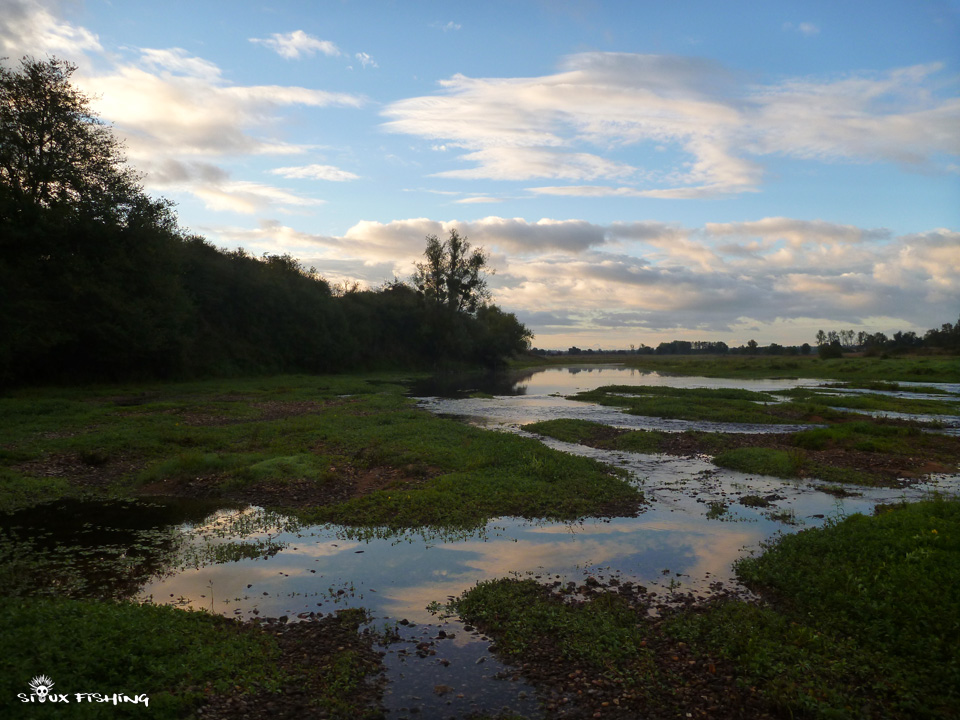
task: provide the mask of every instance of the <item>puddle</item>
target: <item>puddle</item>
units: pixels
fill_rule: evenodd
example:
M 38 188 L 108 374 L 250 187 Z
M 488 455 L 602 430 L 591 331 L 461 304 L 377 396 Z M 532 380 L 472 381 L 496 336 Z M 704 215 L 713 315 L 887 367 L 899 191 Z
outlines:
M 638 516 L 564 523 L 499 518 L 476 532 L 449 535 L 409 532 L 383 537 L 365 537 L 338 526 L 298 526 L 257 509 L 126 505 L 101 512 L 94 508 L 49 506 L 7 518 L 0 528 L 58 528 L 57 542 L 104 542 L 132 548 L 142 541 L 141 530 L 167 532 L 148 579 L 139 576 L 138 599 L 246 618 L 306 615 L 356 606 L 369 610 L 373 629 L 397 631 L 401 640 L 384 648 L 388 688 L 384 697 L 389 717 L 465 717 L 474 712 L 498 713 L 504 706 L 532 718 L 539 715 L 536 692 L 489 653 L 489 641 L 455 620 L 434 615 L 427 608 L 448 601 L 482 580 L 513 576 L 580 584 L 589 576 L 629 580 L 665 597 L 675 590 L 708 594 L 711 582 L 734 582 L 731 563 L 770 539 L 855 512 L 870 513 L 876 503 L 919 498 L 932 489 L 957 492 L 960 475 L 942 476 L 904 490 L 854 488 L 860 495 L 837 499 L 805 481 L 787 481 L 717 469 L 707 459 L 606 451 L 546 439 L 552 448 L 595 458 L 628 469 L 650 502 Z M 664 384 L 680 387 L 728 387 L 775 391 L 817 382 L 790 380 L 745 381 L 667 376 L 608 366 L 581 366 L 522 373 L 499 397 L 488 399 L 432 395 L 423 406 L 522 434 L 519 424 L 554 417 L 584 417 L 624 427 L 684 428 L 679 425 L 556 397 L 609 384 Z M 784 426 L 738 426 L 742 432 L 786 431 Z M 747 496 L 764 497 L 767 507 L 752 507 L 740 501 Z M 466 389 L 487 392 L 472 381 Z

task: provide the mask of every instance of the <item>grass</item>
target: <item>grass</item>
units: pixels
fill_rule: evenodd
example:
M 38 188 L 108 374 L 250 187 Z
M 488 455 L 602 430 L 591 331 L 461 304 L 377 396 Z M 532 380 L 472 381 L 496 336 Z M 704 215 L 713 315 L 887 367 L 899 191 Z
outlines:
M 628 708 L 642 716 L 653 712 L 658 717 L 692 710 L 683 692 L 689 679 L 705 688 L 722 682 L 712 663 L 721 663 L 742 694 L 727 696 L 733 707 L 710 708 L 720 716 L 738 709 L 744 697 L 757 699 L 777 716 L 846 719 L 877 717 L 899 719 L 956 717 L 960 701 L 960 501 L 941 498 L 890 507 L 873 517 L 858 515 L 830 520 L 825 526 L 781 537 L 756 557 L 742 559 L 735 567 L 742 581 L 771 600 L 767 604 L 726 598 L 675 610 L 659 621 L 648 617 L 646 601 L 626 598 L 616 592 L 595 592 L 580 601 L 530 580 L 504 579 L 482 582 L 452 602 L 448 609 L 493 638 L 499 655 L 521 667 L 530 680 L 556 688 L 561 680 L 569 687 L 602 687 L 612 682 L 622 697 L 640 698 L 641 705 Z M 701 676 L 677 673 L 694 666 L 703 668 Z
M 784 416 L 832 421 L 828 426 L 799 431 L 767 441 L 764 436 L 758 436 L 745 447 L 743 435 L 697 431 L 670 433 L 659 431 L 629 431 L 590 421 L 562 419 L 533 423 L 523 426 L 529 432 L 598 448 L 632 452 L 688 454 L 692 452 L 712 454 L 714 465 L 741 472 L 789 479 L 811 477 L 830 483 L 895 487 L 901 485 L 898 474 L 887 466 L 891 462 L 905 473 L 945 471 L 956 467 L 960 461 L 960 441 L 952 437 L 925 432 L 918 426 L 887 423 L 862 416 L 839 414 L 829 408 L 802 401 L 791 403 L 785 411 L 784 405 L 768 406 Z M 670 400 L 665 414 L 693 419 L 710 417 L 726 420 L 744 417 L 735 406 L 730 415 L 720 415 L 725 404 L 741 402 L 742 391 L 721 391 L 724 395 L 716 396 L 709 391 L 668 388 L 655 388 L 658 392 L 650 396 L 658 403 L 662 397 Z M 639 412 L 654 414 L 661 411 L 647 403 L 643 395 L 638 398 L 622 386 L 612 386 L 578 396 L 586 400 L 587 396 L 614 404 L 625 404 Z M 645 395 L 649 388 L 635 389 Z
M 623 362 L 629 366 L 649 371 L 668 372 L 685 375 L 713 377 L 756 378 L 787 377 L 839 380 L 859 382 L 876 381 L 924 382 L 960 383 L 960 362 L 956 356 L 940 355 L 899 355 L 887 357 L 847 357 L 823 361 L 817 357 L 789 356 L 775 356 L 709 355 L 705 356 L 613 356 L 607 362 Z
M 556 419 L 523 425 L 524 430 L 531 433 L 550 437 L 566 442 L 586 445 L 599 448 L 644 453 L 660 453 L 666 433 L 658 431 L 620 431 L 607 425 L 590 421 L 573 419 Z
M 685 614 L 674 622 L 672 631 L 679 639 L 696 643 L 735 662 L 743 684 L 757 687 L 772 704 L 789 714 L 819 717 L 951 717 L 960 707 L 960 501 L 937 499 L 896 507 L 875 517 L 856 515 L 828 522 L 826 526 L 782 537 L 759 556 L 739 561 L 736 572 L 745 583 L 774 597 L 773 607 L 731 601 L 704 612 Z
M 6 439 L 0 457 L 0 510 L 9 510 L 67 495 L 135 495 L 142 487 L 165 491 L 189 483 L 201 484 L 206 494 L 223 496 L 297 484 L 332 496 L 349 494 L 357 476 L 388 470 L 396 479 L 362 497 L 337 504 L 295 508 L 304 519 L 362 526 L 475 528 L 494 516 L 513 515 L 535 518 L 574 519 L 588 515 L 636 511 L 643 496 L 620 475 L 596 462 L 551 450 L 534 440 L 478 429 L 417 409 L 403 393 L 402 376 L 295 376 L 136 386 L 25 390 L 0 400 L 0 433 Z
M 764 405 L 760 403 L 775 403 L 775 398 L 767 393 L 727 389 L 696 389 L 655 386 L 636 386 L 612 385 L 576 394 L 569 399 L 625 408 L 631 414 L 676 419 L 723 422 L 758 423 L 773 423 L 796 422 L 797 418 L 787 416 L 777 405 Z
M 845 393 L 839 394 L 811 388 L 796 388 L 779 393 L 803 402 L 813 402 L 828 406 L 876 412 L 941 415 L 960 415 L 960 401 L 951 395 L 951 400 L 922 398 L 905 398 L 872 393 L 859 394 Z
M 645 636 L 638 624 L 636 615 L 627 602 L 612 594 L 605 594 L 587 603 L 570 603 L 534 580 L 501 579 L 482 582 L 452 602 L 448 609 L 495 638 L 498 652 L 509 659 L 517 660 L 533 655 L 552 655 L 561 661 L 633 678 L 650 676 L 655 672 L 650 653 L 645 648 Z
M 5 620 L 0 626 L 0 646 L 4 647 L 0 677 L 0 713 L 10 717 L 24 709 L 16 694 L 30 691 L 27 683 L 41 673 L 54 679 L 56 692 L 69 693 L 85 692 L 147 694 L 150 707 L 72 702 L 69 708 L 30 706 L 30 717 L 57 717 L 69 711 L 69 717 L 86 718 L 131 717 L 182 718 L 210 692 L 268 690 L 280 688 L 281 674 L 276 665 L 280 653 L 273 638 L 213 615 L 158 606 L 35 597 L 29 603 L 0 597 L 0 610 Z

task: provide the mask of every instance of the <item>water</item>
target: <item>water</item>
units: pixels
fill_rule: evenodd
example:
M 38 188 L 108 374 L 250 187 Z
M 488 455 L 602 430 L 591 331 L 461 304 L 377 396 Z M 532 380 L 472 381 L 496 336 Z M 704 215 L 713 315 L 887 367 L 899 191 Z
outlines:
M 545 582 L 581 583 L 589 576 L 639 583 L 667 598 L 673 589 L 707 594 L 713 582 L 735 583 L 731 563 L 780 534 L 820 525 L 830 518 L 871 510 L 876 503 L 919 498 L 932 489 L 958 490 L 960 475 L 945 476 L 902 490 L 855 488 L 861 495 L 839 499 L 816 489 L 817 483 L 779 480 L 718 469 L 705 458 L 609 452 L 547 439 L 558 450 L 589 456 L 628 469 L 650 502 L 638 516 L 564 523 L 498 518 L 476 532 L 444 535 L 413 531 L 381 537 L 363 537 L 337 526 L 294 527 L 283 518 L 252 508 L 223 509 L 179 517 L 151 511 L 149 527 L 176 529 L 176 543 L 164 533 L 163 557 L 169 557 L 171 543 L 180 549 L 179 564 L 142 585 L 138 598 L 242 618 L 296 616 L 351 607 L 368 608 L 374 629 L 395 628 L 403 640 L 388 647 L 384 662 L 389 683 L 385 701 L 390 717 L 462 717 L 477 711 L 495 713 L 505 706 L 533 718 L 538 714 L 536 692 L 489 653 L 489 641 L 452 618 L 443 618 L 427 610 L 431 604 L 447 602 L 481 581 L 509 576 L 537 578 Z M 609 366 L 582 366 L 523 373 L 519 377 L 476 380 L 445 388 L 420 386 L 421 406 L 504 431 L 523 433 L 522 424 L 555 417 L 577 417 L 627 427 L 724 429 L 745 432 L 786 431 L 784 426 L 733 426 L 729 424 L 681 423 L 626 415 L 613 408 L 568 401 L 559 396 L 610 384 L 660 384 L 681 387 L 717 387 L 775 391 L 816 382 L 792 380 L 735 380 L 668 376 Z M 770 498 L 770 508 L 752 508 L 738 502 L 745 494 Z M 466 397 L 486 387 L 500 391 L 493 400 Z M 45 521 L 56 528 L 55 510 L 47 508 Z M 416 653 L 417 644 L 427 642 L 429 650 Z M 442 685 L 452 689 L 439 696 L 434 689 Z

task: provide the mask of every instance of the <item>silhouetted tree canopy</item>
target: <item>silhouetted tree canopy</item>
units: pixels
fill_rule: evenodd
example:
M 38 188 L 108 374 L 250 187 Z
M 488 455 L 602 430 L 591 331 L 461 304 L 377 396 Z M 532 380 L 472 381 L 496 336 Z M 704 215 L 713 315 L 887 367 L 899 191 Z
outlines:
M 171 202 L 146 196 L 137 174 L 126 165 L 121 145 L 108 127 L 92 112 L 88 98 L 69 83 L 76 67 L 64 61 L 23 59 L 18 69 L 0 68 L 0 338 L 0 383 L 297 371 L 326 372 L 382 367 L 436 367 L 451 364 L 494 364 L 525 348 L 531 333 L 512 315 L 487 304 L 486 256 L 454 231 L 445 243 L 433 238 L 417 289 L 396 280 L 373 292 L 345 283 L 335 295 L 321 275 L 289 255 L 253 256 L 242 250 L 227 252 L 180 230 Z
M 430 302 L 444 306 L 456 312 L 475 313 L 490 297 L 484 273 L 488 265 L 488 258 L 482 248 L 473 249 L 465 236 L 461 236 L 456 229 L 451 229 L 447 240 L 441 241 L 436 235 L 427 236 L 427 244 L 424 254 L 426 262 L 417 263 L 413 281 L 418 291 Z

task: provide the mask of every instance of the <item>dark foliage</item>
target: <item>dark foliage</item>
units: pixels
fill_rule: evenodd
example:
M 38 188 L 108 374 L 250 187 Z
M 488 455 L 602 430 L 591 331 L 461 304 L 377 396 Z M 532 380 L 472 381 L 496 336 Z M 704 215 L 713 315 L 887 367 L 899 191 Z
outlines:
M 90 110 L 88 99 L 69 83 L 74 66 L 59 60 L 22 59 L 19 70 L 0 70 L 0 383 L 18 383 L 279 372 L 329 372 L 380 367 L 435 367 L 450 364 L 494 364 L 525 348 L 531 333 L 512 315 L 486 304 L 485 255 L 454 232 L 444 244 L 428 237 L 427 252 L 436 244 L 438 283 L 418 292 L 397 280 L 374 292 L 351 288 L 335 297 L 325 279 L 289 255 L 252 256 L 241 250 L 226 253 L 200 237 L 183 235 L 169 202 L 147 197 L 112 133 Z

